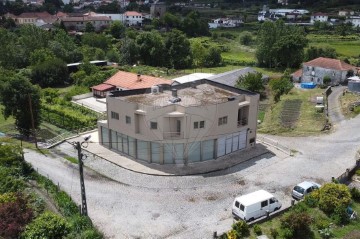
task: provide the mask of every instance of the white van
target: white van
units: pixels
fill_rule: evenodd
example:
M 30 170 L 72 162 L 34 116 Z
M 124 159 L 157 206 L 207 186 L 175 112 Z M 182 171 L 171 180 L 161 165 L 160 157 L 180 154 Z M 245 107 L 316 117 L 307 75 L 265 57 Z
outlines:
M 233 203 L 232 210 L 233 217 L 237 219 L 239 218 L 245 221 L 251 221 L 266 215 L 267 211 L 270 213 L 275 211 L 281 208 L 282 204 L 270 193 L 264 190 L 260 190 L 255 192 L 235 198 Z

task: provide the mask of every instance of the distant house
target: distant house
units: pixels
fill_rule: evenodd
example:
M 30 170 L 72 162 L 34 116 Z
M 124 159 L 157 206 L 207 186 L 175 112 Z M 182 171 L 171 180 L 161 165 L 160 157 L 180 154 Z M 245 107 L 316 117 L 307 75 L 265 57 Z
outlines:
M 304 63 L 303 62 L 303 67 L 299 70 L 292 74 L 293 80 L 299 82 L 313 82 L 317 84 L 323 84 L 324 77 L 330 77 L 332 84 L 336 84 L 345 82 L 349 76 L 351 71 L 356 74 L 357 68 L 340 60 L 328 58 L 320 57 Z
M 143 19 L 143 15 L 141 13 L 134 11 L 128 11 L 124 13 L 124 16 L 125 22 L 123 23 L 127 26 L 142 26 Z
M 355 27 L 359 27 L 360 25 L 360 16 L 352 16 L 348 17 L 345 21 L 346 23 L 350 23 L 348 22 L 353 23 L 351 24 Z
M 215 74 L 207 73 L 195 73 L 187 75 L 172 79 L 173 81 L 172 85 L 176 85 L 181 84 L 192 82 L 197 80 L 206 79 L 209 77 L 214 75 Z
M 338 16 L 345 16 L 354 15 L 354 11 L 352 10 L 340 10 L 338 14 Z
M 221 18 L 217 18 L 219 19 L 214 19 L 212 22 L 208 23 L 210 29 L 214 29 L 222 27 L 225 28 L 232 28 L 240 26 L 243 22 L 243 21 L 239 19 Z
M 258 13 L 258 21 L 272 20 L 276 20 L 280 18 L 285 17 L 290 20 L 292 20 L 296 18 L 300 18 L 304 15 L 309 13 L 309 11 L 304 9 L 267 9 L 265 6 L 264 9 Z
M 18 16 L 10 15 L 8 15 L 12 17 L 15 22 L 15 23 L 20 25 L 27 24 L 40 25 L 48 23 L 50 23 L 50 24 L 56 21 L 57 18 L 47 12 L 24 12 Z
M 91 86 L 94 97 L 106 97 L 107 92 L 118 90 L 129 90 L 138 89 L 149 88 L 155 85 L 166 84 L 170 85 L 174 82 L 172 80 L 168 80 L 161 78 L 144 75 L 137 74 L 129 72 L 119 71 L 103 83 L 92 87 Z
M 105 28 L 109 27 L 110 24 L 112 20 L 109 17 L 105 16 L 83 16 L 73 17 L 69 16 L 69 17 L 62 18 L 61 21 L 68 30 L 84 31 L 87 23 L 90 22 L 94 27 L 96 31 L 99 31 L 104 29 Z
M 310 22 L 313 23 L 317 22 L 315 21 L 323 22 L 327 22 L 328 20 L 328 16 L 327 14 L 318 12 L 319 13 L 316 13 L 312 15 L 311 16 Z
M 211 76 L 207 78 L 206 79 L 220 83 L 226 85 L 233 87 L 235 87 L 238 80 L 240 76 L 245 76 L 249 73 L 256 73 L 256 72 L 253 68 L 249 67 L 245 67 L 247 68 L 233 70 L 231 71 L 226 72 Z M 267 82 L 269 78 L 267 75 L 263 75 L 262 79 L 263 79 L 264 82 Z
M 164 15 L 166 11 L 166 4 L 167 3 L 163 2 L 156 1 L 155 3 L 151 4 L 150 11 L 150 15 L 151 13 L 152 18 L 159 18 L 163 16 L 164 16 Z

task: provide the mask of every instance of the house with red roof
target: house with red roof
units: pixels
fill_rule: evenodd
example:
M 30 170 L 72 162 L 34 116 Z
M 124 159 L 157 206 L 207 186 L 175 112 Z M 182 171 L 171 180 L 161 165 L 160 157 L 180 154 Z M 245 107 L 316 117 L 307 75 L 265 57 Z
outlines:
M 128 11 L 124 13 L 125 25 L 128 26 L 142 26 L 143 19 L 143 15 L 141 13 L 134 11 Z
M 330 77 L 331 81 L 331 84 L 337 84 L 345 82 L 347 78 L 357 72 L 357 68 L 354 66 L 346 63 L 338 59 L 334 59 L 322 57 L 320 57 L 304 63 L 301 69 L 292 74 L 293 80 L 300 82 L 313 82 L 317 84 L 323 84 L 324 77 Z
M 84 31 L 87 23 L 91 23 L 94 27 L 96 31 L 99 31 L 109 27 L 112 21 L 110 17 L 104 16 L 90 15 L 74 16 L 70 16 L 72 15 L 65 17 L 61 18 L 61 21 L 68 30 L 71 30 Z
M 107 92 L 118 90 L 131 90 L 138 89 L 149 88 L 155 85 L 166 84 L 171 85 L 174 81 L 161 78 L 133 73 L 129 72 L 119 71 L 103 83 L 92 87 L 93 96 L 103 98 L 101 97 L 106 97 Z

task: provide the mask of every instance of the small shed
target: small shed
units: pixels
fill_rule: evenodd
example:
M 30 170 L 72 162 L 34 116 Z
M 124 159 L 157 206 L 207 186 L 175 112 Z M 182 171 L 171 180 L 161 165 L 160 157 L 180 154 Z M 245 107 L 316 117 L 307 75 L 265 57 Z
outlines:
M 91 88 L 93 92 L 93 94 L 95 97 L 99 97 L 101 98 L 106 97 L 106 93 L 108 92 L 116 89 L 116 86 L 102 83 L 102 84 L 97 85 L 92 87 Z

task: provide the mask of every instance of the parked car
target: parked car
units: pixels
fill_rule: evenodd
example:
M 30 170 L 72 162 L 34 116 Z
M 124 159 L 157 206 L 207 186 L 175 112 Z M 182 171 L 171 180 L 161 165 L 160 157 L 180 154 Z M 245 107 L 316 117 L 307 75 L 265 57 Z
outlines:
M 260 217 L 264 216 L 281 208 L 282 204 L 270 193 L 264 190 L 260 190 L 255 192 L 247 194 L 242 196 L 236 197 L 233 203 L 232 210 L 233 217 L 236 219 L 241 219 L 245 221 L 252 221 Z
M 292 193 L 292 197 L 298 200 L 300 200 L 304 198 L 305 196 L 306 195 L 310 193 L 315 190 L 319 189 L 321 186 L 321 185 L 314 182 L 305 181 L 303 182 L 298 184 L 293 188 Z

